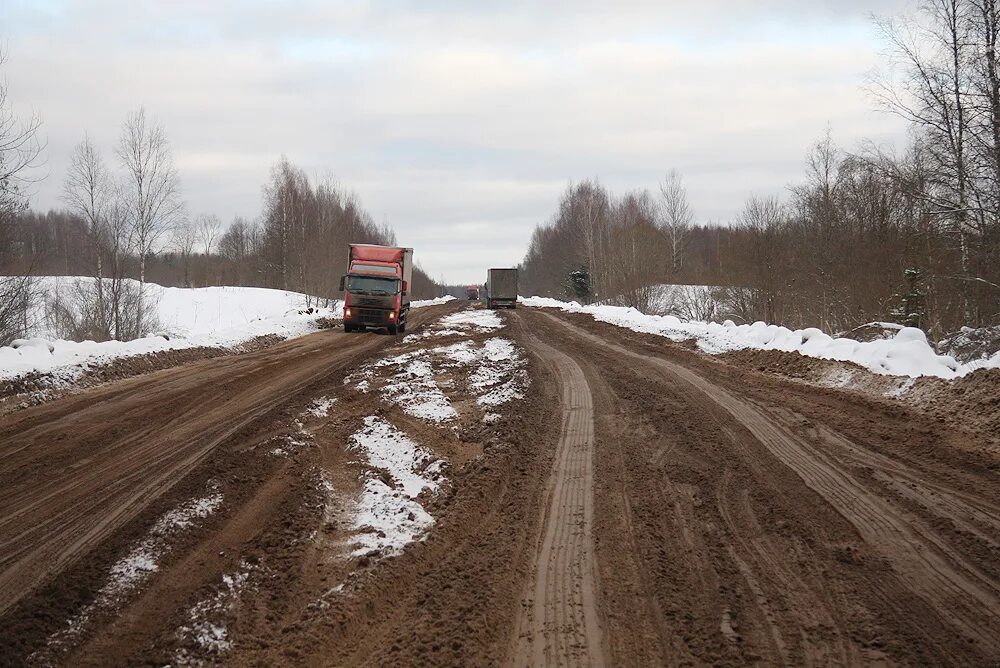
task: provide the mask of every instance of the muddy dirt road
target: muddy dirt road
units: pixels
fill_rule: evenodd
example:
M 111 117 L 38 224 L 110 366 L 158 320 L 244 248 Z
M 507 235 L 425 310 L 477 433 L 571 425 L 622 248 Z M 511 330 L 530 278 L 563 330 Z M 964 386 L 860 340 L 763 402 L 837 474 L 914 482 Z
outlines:
M 230 664 L 235 665 L 538 665 L 819 664 L 988 665 L 1000 662 L 1000 460 L 974 425 L 961 429 L 896 402 L 813 386 L 696 353 L 687 347 L 577 317 L 526 308 L 498 315 L 455 302 L 421 310 L 407 338 L 322 332 L 253 353 L 197 362 L 103 386 L 0 418 L 0 665 Z

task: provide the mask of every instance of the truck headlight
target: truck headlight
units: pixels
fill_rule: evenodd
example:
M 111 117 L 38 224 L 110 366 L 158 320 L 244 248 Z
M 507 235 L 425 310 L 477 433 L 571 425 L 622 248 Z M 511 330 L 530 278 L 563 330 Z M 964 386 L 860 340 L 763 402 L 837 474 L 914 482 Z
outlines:
M 396 317 L 396 312 L 394 311 L 390 311 L 388 315 L 388 319 L 390 320 L 394 320 Z
M 351 318 L 352 316 L 352 311 L 349 307 L 344 310 L 344 317 L 347 318 Z

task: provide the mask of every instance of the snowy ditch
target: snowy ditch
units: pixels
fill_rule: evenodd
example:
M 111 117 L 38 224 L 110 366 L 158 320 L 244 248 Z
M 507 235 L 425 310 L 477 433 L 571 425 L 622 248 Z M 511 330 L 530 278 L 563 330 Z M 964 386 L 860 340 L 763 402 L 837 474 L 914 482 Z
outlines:
M 113 564 L 109 570 L 105 582 L 92 602 L 71 618 L 65 627 L 51 636 L 46 643 L 45 647 L 30 658 L 31 663 L 43 665 L 53 662 L 56 655 L 73 647 L 90 629 L 93 622 L 103 615 L 115 612 L 125 601 L 135 595 L 144 583 L 158 571 L 162 561 L 172 550 L 177 538 L 183 533 L 197 526 L 205 519 L 217 511 L 223 502 L 223 495 L 213 487 L 207 495 L 188 501 L 161 516 L 142 540 L 132 546 L 128 553 Z

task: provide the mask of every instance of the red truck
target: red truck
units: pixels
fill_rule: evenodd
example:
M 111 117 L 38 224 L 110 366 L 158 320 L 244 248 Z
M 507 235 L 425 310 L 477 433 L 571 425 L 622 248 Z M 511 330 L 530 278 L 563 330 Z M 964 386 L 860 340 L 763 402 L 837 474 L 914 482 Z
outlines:
M 364 244 L 351 244 L 349 252 L 349 269 L 347 274 L 341 277 L 340 289 L 345 292 L 344 305 L 344 332 L 363 331 L 368 328 L 386 329 L 390 335 L 405 332 L 410 305 L 409 296 L 413 264 L 413 249 Z

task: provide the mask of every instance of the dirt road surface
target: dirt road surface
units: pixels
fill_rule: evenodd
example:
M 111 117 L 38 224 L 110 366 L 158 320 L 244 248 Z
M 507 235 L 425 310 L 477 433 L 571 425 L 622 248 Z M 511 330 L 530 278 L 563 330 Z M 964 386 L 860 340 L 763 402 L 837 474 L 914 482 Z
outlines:
M 546 507 L 541 530 L 542 539 L 528 588 L 529 595 L 519 623 L 518 641 L 513 660 L 514 665 L 605 665 L 596 597 L 593 556 L 593 461 L 594 439 L 593 406 L 590 390 L 582 370 L 570 357 L 532 337 L 528 341 L 529 349 L 551 367 L 561 388 L 562 428 L 555 456 L 555 464 L 550 476 Z
M 1 665 L 499 665 L 886 665 L 996 665 L 1000 660 L 1000 459 L 980 420 L 948 421 L 947 413 L 966 415 L 960 394 L 919 412 L 902 402 L 797 382 L 751 365 L 707 357 L 685 346 L 579 317 L 527 308 L 501 313 L 502 329 L 473 328 L 460 335 L 433 324 L 446 314 L 473 307 L 455 303 L 416 311 L 412 338 L 320 332 L 253 353 L 202 360 L 102 386 L 0 418 L 0 660 Z M 413 473 L 442 471 L 441 482 L 407 498 L 390 464 L 366 464 L 355 442 L 365 417 L 390 424 L 426 451 Z M 385 540 L 352 519 L 370 486 L 395 490 L 401 527 L 429 517 L 404 549 L 358 549 L 359 536 Z M 411 385 L 427 389 L 441 414 L 414 409 Z M 529 379 L 496 395 L 498 364 L 514 361 L 504 377 Z

